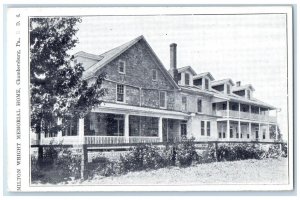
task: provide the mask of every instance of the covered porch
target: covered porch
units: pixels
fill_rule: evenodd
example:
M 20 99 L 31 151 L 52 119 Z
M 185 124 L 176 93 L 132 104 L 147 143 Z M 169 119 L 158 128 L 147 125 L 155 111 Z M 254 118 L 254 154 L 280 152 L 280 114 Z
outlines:
M 139 110 L 135 109 L 130 109 L 116 110 L 116 108 L 109 108 L 94 109 L 93 111 L 83 118 L 77 119 L 73 119 L 68 128 L 53 135 L 42 134 L 40 142 L 41 145 L 54 144 L 69 144 L 73 145 L 88 144 L 112 144 L 151 143 L 172 142 L 180 140 L 182 137 L 187 135 L 186 129 L 186 125 L 189 115 L 178 112 L 162 110 L 148 109 Z M 152 112 L 147 112 L 149 110 Z
M 277 125 L 276 124 L 264 123 L 258 123 L 249 121 L 233 120 L 219 120 L 217 123 L 218 140 L 242 141 L 273 141 L 277 139 L 278 137 Z

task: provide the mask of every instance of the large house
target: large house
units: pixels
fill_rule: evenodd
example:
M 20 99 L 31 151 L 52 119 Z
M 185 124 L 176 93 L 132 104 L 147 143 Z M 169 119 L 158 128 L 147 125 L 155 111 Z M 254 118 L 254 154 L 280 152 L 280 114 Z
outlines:
M 109 144 L 134 143 L 155 143 L 181 140 L 183 138 L 193 138 L 197 141 L 222 140 L 227 141 L 275 141 L 278 137 L 276 117 L 269 116 L 270 111 L 276 108 L 253 97 L 254 87 L 250 84 L 242 85 L 240 81 L 235 83 L 230 79 L 216 80 L 210 72 L 197 74 L 191 66 L 177 68 L 176 44 L 170 44 L 170 70 L 166 69 L 143 36 L 142 36 L 106 52 L 100 55 L 89 54 L 81 51 L 75 54 L 75 62 L 81 62 L 85 70 L 82 78 L 90 82 L 94 82 L 99 74 L 106 73 L 106 78 L 102 85 L 108 92 L 103 98 L 103 103 L 95 108 L 83 119 L 74 119 L 69 128 L 64 131 L 54 135 L 42 134 L 40 144 L 48 144 L 52 142 L 67 144 Z

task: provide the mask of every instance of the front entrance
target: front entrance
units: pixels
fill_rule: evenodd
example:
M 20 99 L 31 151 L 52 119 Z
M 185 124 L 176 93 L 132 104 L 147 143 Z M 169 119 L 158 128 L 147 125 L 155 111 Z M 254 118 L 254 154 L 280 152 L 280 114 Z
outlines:
M 186 137 L 187 135 L 187 126 L 186 122 L 181 122 L 181 137 Z

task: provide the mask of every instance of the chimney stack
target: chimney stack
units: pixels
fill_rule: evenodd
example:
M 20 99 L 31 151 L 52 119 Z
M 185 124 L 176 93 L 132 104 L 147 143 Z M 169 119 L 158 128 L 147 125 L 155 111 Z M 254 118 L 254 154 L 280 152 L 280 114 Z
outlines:
M 170 69 L 169 71 L 175 82 L 178 83 L 178 78 L 177 61 L 177 45 L 176 43 L 172 43 L 171 45 L 170 43 Z
M 241 85 L 241 81 L 237 81 L 236 84 L 237 87 L 240 87 Z

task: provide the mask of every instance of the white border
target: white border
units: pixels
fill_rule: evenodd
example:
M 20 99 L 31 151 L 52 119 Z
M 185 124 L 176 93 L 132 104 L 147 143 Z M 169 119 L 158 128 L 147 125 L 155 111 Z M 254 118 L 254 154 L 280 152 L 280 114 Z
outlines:
M 21 94 L 22 98 L 22 115 L 21 119 L 22 123 L 22 130 L 25 137 L 22 138 L 22 168 L 27 169 L 29 165 L 29 149 L 24 148 L 29 145 L 29 140 L 25 133 L 29 128 L 29 109 L 25 106 L 29 104 L 28 97 L 28 71 L 24 70 L 28 64 L 28 46 L 24 44 L 28 44 L 28 25 L 27 16 L 50 16 L 57 15 L 62 16 L 87 15 L 114 15 L 114 13 L 121 15 L 133 14 L 137 15 L 156 14 L 218 14 L 247 13 L 287 13 L 288 19 L 288 59 L 289 113 L 289 148 L 293 149 L 293 118 L 293 112 L 292 108 L 293 102 L 293 76 L 292 65 L 293 61 L 292 30 L 292 12 L 291 7 L 285 6 L 280 7 L 189 7 L 170 7 L 158 8 L 133 7 L 119 8 L 121 7 L 84 8 L 8 8 L 7 27 L 9 31 L 7 34 L 7 84 L 8 87 L 7 92 L 8 97 L 7 102 L 7 134 L 8 141 L 7 150 L 11 156 L 8 156 L 8 171 L 9 177 L 8 182 L 10 191 L 15 191 L 15 183 L 16 177 L 14 173 L 16 169 L 15 160 L 16 151 L 15 150 L 15 134 L 10 134 L 15 132 L 15 94 L 16 86 L 14 82 L 15 78 L 15 37 L 14 33 L 17 31 L 15 27 L 16 16 L 17 12 L 21 14 L 21 26 L 20 28 L 23 45 L 21 49 L 22 80 L 21 85 L 23 89 Z M 30 187 L 29 182 L 29 174 L 22 174 L 22 191 L 253 191 L 266 191 L 291 190 L 293 186 L 291 183 L 293 182 L 293 152 L 289 151 L 289 161 L 290 185 L 205 185 L 165 186 L 92 186 L 78 185 L 80 186 L 50 186 Z

